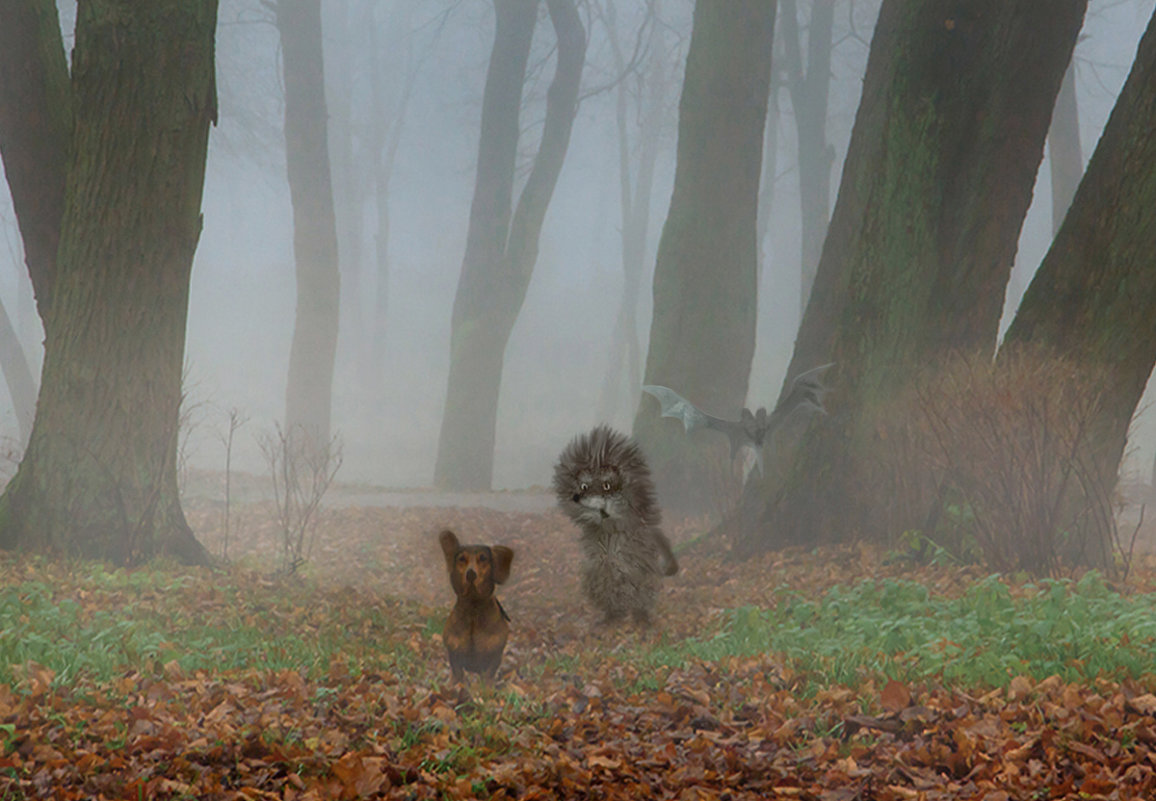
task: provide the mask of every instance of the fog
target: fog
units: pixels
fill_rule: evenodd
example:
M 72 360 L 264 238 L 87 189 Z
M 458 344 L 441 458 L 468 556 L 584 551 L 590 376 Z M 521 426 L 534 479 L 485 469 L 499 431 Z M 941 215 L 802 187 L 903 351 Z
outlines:
M 372 259 L 376 214 L 371 193 L 358 211 L 364 224 L 360 269 L 342 253 L 343 310 L 333 395 L 332 427 L 343 438 L 345 462 L 338 480 L 392 487 L 419 487 L 431 484 L 448 371 L 451 310 L 463 253 L 472 192 L 482 91 L 492 37 L 493 13 L 489 4 L 425 0 L 347 0 L 359 15 L 343 34 L 334 22 L 336 3 L 326 3 L 327 81 L 349 89 L 355 143 L 367 139 L 371 29 L 376 25 L 386 86 L 394 104 L 408 69 L 415 75 L 390 186 L 390 258 L 384 388 L 376 393 L 368 380 L 364 337 L 378 286 Z M 223 435 L 231 409 L 249 419 L 237 438 L 233 465 L 259 474 L 266 468 L 255 438 L 283 419 L 289 347 L 296 304 L 289 195 L 285 175 L 279 43 L 269 11 L 249 0 L 221 0 L 218 40 L 219 126 L 212 132 L 203 207 L 204 227 L 193 270 L 188 327 L 185 455 L 194 467 L 224 469 Z M 596 91 L 614 79 L 602 22 L 591 22 L 589 5 L 583 12 L 590 40 L 584 90 L 566 161 L 545 222 L 537 267 L 506 353 L 500 400 L 494 475 L 495 489 L 546 484 L 559 450 L 572 435 L 601 421 L 597 402 L 612 350 L 612 333 L 623 286 L 614 91 Z M 751 373 L 749 405 L 773 405 L 786 367 L 799 317 L 799 219 L 792 111 L 786 92 L 781 92 L 775 193 L 760 292 L 758 343 Z M 1154 2 L 1093 0 L 1077 50 L 1076 82 L 1084 159 L 1090 155 L 1126 74 Z M 828 134 L 835 151 L 832 203 L 858 99 L 877 2 L 856 2 L 837 10 Z M 0 298 L 18 323 L 29 358 L 39 365 L 42 338 L 6 191 L 0 201 Z M 1047 162 L 1043 163 L 1005 306 L 1010 315 L 1051 240 L 1051 192 Z M 650 316 L 649 278 L 672 187 L 676 117 L 672 104 L 659 155 L 638 334 L 645 348 Z M 539 135 L 553 43 L 549 27 L 540 21 L 530 62 L 538 67 L 522 113 L 524 162 Z M 692 4 L 685 0 L 662 2 L 667 46 L 685 53 Z M 1138 419 L 1130 467 L 1143 470 L 1150 464 L 1156 425 L 1149 411 Z M 16 437 L 15 418 L 7 395 L 0 392 L 0 434 Z M 620 38 L 633 44 L 636 21 L 620 5 Z M 608 422 L 629 430 L 633 409 L 622 408 Z M 374 165 L 359 163 L 354 175 L 369 175 Z M 62 23 L 69 32 L 73 14 L 62 8 Z M 331 119 L 340 104 L 330 97 Z

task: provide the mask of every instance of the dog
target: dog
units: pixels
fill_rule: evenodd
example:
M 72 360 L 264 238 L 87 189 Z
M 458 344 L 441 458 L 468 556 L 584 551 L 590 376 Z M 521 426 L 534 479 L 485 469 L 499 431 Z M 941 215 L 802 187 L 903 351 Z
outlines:
M 494 595 L 495 586 L 507 580 L 514 555 L 513 550 L 505 546 L 461 545 L 456 535 L 451 530 L 443 530 L 438 537 L 444 554 L 451 584 L 458 598 L 446 622 L 442 635 L 447 651 L 453 677 L 456 682 L 463 681 L 463 670 L 478 674 L 489 680 L 493 679 L 499 666 L 509 633 L 509 617 Z

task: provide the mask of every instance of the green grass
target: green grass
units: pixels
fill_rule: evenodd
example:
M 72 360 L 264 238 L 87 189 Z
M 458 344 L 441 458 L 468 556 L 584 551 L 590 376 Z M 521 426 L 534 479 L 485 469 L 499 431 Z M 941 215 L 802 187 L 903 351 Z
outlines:
M 678 665 L 689 657 L 715 662 L 726 657 L 768 653 L 780 656 L 784 664 L 808 676 L 811 689 L 835 683 L 852 685 L 870 675 L 912 680 L 936 678 L 950 684 L 970 686 L 1001 686 L 1016 675 L 1025 674 L 1040 679 L 1056 673 L 1067 681 L 1150 674 L 1156 664 L 1156 595 L 1122 596 L 1108 589 L 1098 574 L 1090 574 L 1078 582 L 1048 580 L 1029 587 L 1027 597 L 1015 598 L 996 575 L 978 582 L 960 599 L 932 597 L 924 586 L 908 580 L 867 581 L 848 587 L 836 587 L 816 599 L 786 592 L 773 610 L 748 607 L 731 610 L 721 631 L 713 636 L 656 649 L 646 657 L 654 664 Z
M 227 579 L 204 599 L 204 586 L 183 591 L 190 580 L 163 570 L 107 571 L 96 565 L 61 589 L 38 579 L 0 588 L 0 682 L 16 684 L 18 667 L 31 660 L 55 671 L 55 684 L 70 684 L 81 678 L 103 683 L 129 670 L 156 671 L 173 660 L 187 673 L 202 669 L 215 672 L 237 669 L 302 670 L 312 678 L 324 673 L 334 658 L 346 661 L 354 674 L 365 668 L 405 673 L 414 659 L 406 649 L 380 649 L 396 626 L 389 614 L 375 605 L 309 608 L 317 599 L 306 586 L 262 590 L 244 589 Z

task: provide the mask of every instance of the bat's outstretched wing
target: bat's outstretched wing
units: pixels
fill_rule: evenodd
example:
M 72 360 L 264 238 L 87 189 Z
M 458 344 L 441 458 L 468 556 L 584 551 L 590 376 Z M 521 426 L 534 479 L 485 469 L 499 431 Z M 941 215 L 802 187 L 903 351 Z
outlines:
M 796 410 L 803 410 L 825 414 L 823 399 L 828 389 L 822 382 L 822 376 L 835 363 L 829 363 L 811 369 L 798 375 L 794 380 L 786 395 L 782 396 L 771 415 L 775 419 L 771 424 L 771 428 L 775 427 Z
M 711 428 L 726 434 L 731 444 L 732 457 L 742 445 L 753 444 L 750 434 L 742 423 L 724 420 L 705 413 L 674 391 L 662 385 L 644 385 L 641 389 L 656 398 L 661 405 L 661 416 L 679 419 L 683 422 L 687 434 L 699 428 Z

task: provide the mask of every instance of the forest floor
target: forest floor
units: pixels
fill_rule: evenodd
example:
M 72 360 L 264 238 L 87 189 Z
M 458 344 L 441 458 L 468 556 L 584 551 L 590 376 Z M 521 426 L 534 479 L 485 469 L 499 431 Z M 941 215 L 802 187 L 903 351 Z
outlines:
M 669 523 L 683 570 L 664 583 L 653 628 L 601 627 L 579 596 L 575 531 L 539 491 L 486 499 L 493 508 L 441 506 L 417 493 L 403 507 L 336 503 L 324 511 L 307 563 L 294 575 L 279 573 L 281 543 L 271 502 L 249 499 L 232 509 L 226 568 L 192 571 L 165 564 L 128 571 L 11 556 L 0 562 L 0 799 L 33 798 L 381 798 L 929 799 L 1156 798 L 1156 604 L 1156 557 L 1140 555 L 1127 581 L 1030 582 L 1026 577 L 989 577 L 975 567 L 919 565 L 865 545 L 783 552 L 735 562 L 704 539 L 705 519 Z M 497 683 L 452 684 L 439 631 L 454 599 L 435 536 L 445 526 L 469 543 L 504 544 L 516 551 L 511 578 L 498 594 L 513 623 Z M 189 521 L 214 556 L 226 555 L 222 504 L 196 497 L 188 502 Z

